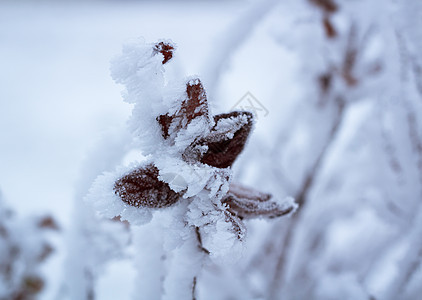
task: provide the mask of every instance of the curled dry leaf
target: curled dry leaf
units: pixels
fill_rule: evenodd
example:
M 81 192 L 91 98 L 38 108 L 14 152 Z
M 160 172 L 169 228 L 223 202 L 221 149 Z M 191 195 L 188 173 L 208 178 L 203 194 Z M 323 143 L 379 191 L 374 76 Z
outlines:
M 160 181 L 158 178 L 159 171 L 152 163 L 147 166 L 136 170 L 124 176 L 116 181 L 114 187 L 115 194 L 119 196 L 126 204 L 136 207 L 160 208 L 167 207 L 177 202 L 180 196 L 180 194 L 171 190 L 167 183 Z
M 295 208 L 293 205 L 283 204 L 274 201 L 271 194 L 264 193 L 254 190 L 254 189 L 237 184 L 231 184 L 228 195 L 221 201 L 229 206 L 229 210 L 232 214 L 241 218 L 249 218 L 264 217 L 271 218 L 278 217 L 291 213 Z
M 214 117 L 215 125 L 212 129 L 209 137 L 198 143 L 208 146 L 208 150 L 202 157 L 200 161 L 203 163 L 219 168 L 226 168 L 231 166 L 239 155 L 243 150 L 253 125 L 253 118 L 252 113 L 235 111 L 230 113 L 217 115 Z M 219 131 L 219 124 L 229 120 L 233 121 L 236 124 L 234 124 L 228 128 Z

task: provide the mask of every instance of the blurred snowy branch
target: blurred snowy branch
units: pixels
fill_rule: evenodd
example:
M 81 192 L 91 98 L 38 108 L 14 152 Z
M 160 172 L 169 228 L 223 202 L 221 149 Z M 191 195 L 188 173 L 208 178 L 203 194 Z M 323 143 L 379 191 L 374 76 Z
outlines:
M 28 299 L 33 299 L 42 292 L 46 285 L 45 279 L 41 271 L 42 266 L 54 250 L 48 239 L 48 231 L 56 231 L 59 229 L 53 218 L 48 216 L 40 217 L 19 218 L 15 216 L 14 212 L 7 208 L 0 192 L 0 299 L 9 299 L 13 300 Z

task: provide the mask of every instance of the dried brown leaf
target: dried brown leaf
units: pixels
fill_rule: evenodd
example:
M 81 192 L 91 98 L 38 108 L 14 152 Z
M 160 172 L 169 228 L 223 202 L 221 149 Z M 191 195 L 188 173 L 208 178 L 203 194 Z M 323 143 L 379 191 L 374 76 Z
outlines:
M 60 228 L 56 222 L 53 217 L 49 216 L 44 216 L 38 223 L 38 227 L 47 229 L 56 230 L 60 230 Z
M 233 137 L 228 139 L 225 134 L 221 134 L 217 140 L 214 138 L 219 135 L 212 134 L 217 130 L 215 126 L 211 131 L 212 139 L 206 138 L 199 143 L 208 146 L 208 151 L 201 157 L 201 162 L 218 168 L 226 168 L 232 165 L 238 156 L 243 150 L 253 125 L 253 115 L 249 112 L 242 112 L 236 111 L 231 113 L 216 115 L 214 119 L 217 126 L 219 120 L 232 118 L 236 118 L 240 116 L 247 116 L 247 123 L 238 129 L 237 130 L 233 129 Z
M 280 206 L 277 202 L 273 201 L 272 195 L 270 194 L 260 192 L 248 187 L 232 183 L 228 193 L 222 201 L 223 203 L 227 204 L 231 213 L 241 218 L 252 218 L 261 217 L 272 218 L 285 215 L 291 212 L 295 208 L 292 206 Z
M 115 194 L 119 196 L 122 200 L 129 205 L 136 207 L 161 208 L 170 206 L 179 200 L 180 194 L 171 190 L 167 183 L 163 182 L 158 179 L 159 171 L 152 163 L 147 166 L 136 170 L 124 176 L 115 182 L 114 188 Z
M 310 0 L 310 2 L 324 11 L 324 12 L 329 13 L 335 13 L 338 9 L 338 5 L 332 0 Z
M 169 43 L 165 42 L 160 42 L 155 45 L 154 50 L 155 53 L 161 53 L 164 57 L 162 64 L 164 64 L 166 63 L 172 58 L 174 50 L 174 46 Z
M 180 109 L 175 114 L 171 115 L 168 114 L 157 117 L 157 120 L 161 126 L 163 138 L 167 139 L 171 135 L 178 132 L 181 129 L 186 129 L 187 127 L 195 118 L 203 116 L 209 119 L 208 105 L 205 91 L 201 82 L 199 79 L 195 78 L 188 81 L 186 87 L 186 99 L 182 101 Z M 173 128 L 173 132 L 169 132 L 171 127 Z

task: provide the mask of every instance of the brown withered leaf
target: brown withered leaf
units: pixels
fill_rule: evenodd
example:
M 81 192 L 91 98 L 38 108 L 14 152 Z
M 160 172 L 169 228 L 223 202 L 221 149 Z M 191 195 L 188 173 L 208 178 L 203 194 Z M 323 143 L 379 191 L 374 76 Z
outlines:
M 272 218 L 281 216 L 289 213 L 295 208 L 292 206 L 280 207 L 280 205 L 272 200 L 272 194 L 263 193 L 242 185 L 232 183 L 228 193 L 222 201 L 223 203 L 227 204 L 231 213 L 242 219 L 245 218 L 252 218 L 261 217 Z
M 41 219 L 40 220 L 37 225 L 38 225 L 38 227 L 47 229 L 56 230 L 60 230 L 60 228 L 56 222 L 53 217 L 49 216 L 46 216 Z
M 208 135 L 194 142 L 184 151 L 183 156 L 184 160 L 188 162 L 194 162 L 199 161 L 214 167 L 221 168 L 226 168 L 231 166 L 243 149 L 252 128 L 253 118 L 251 113 L 235 111 L 230 113 L 217 115 L 214 118 L 215 124 Z M 225 121 L 231 121 L 225 126 L 218 126 Z M 204 146 L 206 150 L 204 154 Z
M 155 45 L 154 50 L 155 53 L 161 53 L 164 57 L 162 64 L 165 64 L 172 58 L 174 50 L 174 46 L 169 43 L 165 42 L 160 42 Z
M 204 116 L 208 119 L 209 118 L 208 105 L 205 91 L 201 82 L 197 77 L 188 81 L 186 85 L 186 98 L 181 104 L 181 108 L 175 114 L 171 115 L 168 114 L 157 117 L 157 120 L 161 126 L 163 138 L 167 139 L 171 135 L 175 133 L 181 129 L 186 129 L 189 124 L 197 117 Z M 172 126 L 174 132 L 170 132 L 170 127 Z
M 36 275 L 29 275 L 23 279 L 21 294 L 24 296 L 20 299 L 34 299 L 31 297 L 36 294 L 43 290 L 43 289 L 45 285 L 44 280 L 40 277 Z
M 179 200 L 180 194 L 171 190 L 167 183 L 163 182 L 158 179 L 159 171 L 152 163 L 143 168 L 140 168 L 122 177 L 115 182 L 114 187 L 115 194 L 119 196 L 122 200 L 129 205 L 136 207 L 161 208 L 170 206 Z
M 210 136 L 199 142 L 199 144 L 203 144 L 208 146 L 208 150 L 202 157 L 200 161 L 203 163 L 219 168 L 226 168 L 232 165 L 238 156 L 243 150 L 246 142 L 251 131 L 253 123 L 253 117 L 252 113 L 243 111 L 243 112 L 236 111 L 229 113 L 216 115 L 214 118 L 215 125 L 211 132 Z M 241 116 L 246 116 L 248 122 L 237 129 L 232 129 L 233 137 L 228 139 L 225 133 L 219 135 L 214 134 L 219 121 L 221 120 L 240 117 Z
M 338 5 L 332 0 L 309 0 L 310 2 L 324 11 L 324 12 L 329 13 L 335 13 L 338 9 Z

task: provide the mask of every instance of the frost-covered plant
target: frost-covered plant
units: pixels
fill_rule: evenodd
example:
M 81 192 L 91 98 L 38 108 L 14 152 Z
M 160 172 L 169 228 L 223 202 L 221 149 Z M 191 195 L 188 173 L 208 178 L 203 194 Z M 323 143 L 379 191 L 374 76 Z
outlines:
M 171 60 L 175 47 L 171 42 L 165 41 L 154 44 L 147 44 L 142 41 L 125 46 L 122 55 L 112 63 L 112 75 L 117 82 L 126 85 L 124 97 L 127 102 L 135 104 L 130 124 L 142 152 L 147 157 L 142 161 L 99 176 L 93 185 L 87 198 L 101 215 L 110 218 L 118 216 L 134 225 L 141 225 L 149 222 L 154 217 L 149 235 L 159 235 L 152 238 L 143 233 L 143 239 L 138 235 L 135 241 L 141 249 L 155 239 L 158 252 L 162 251 L 166 266 L 159 276 L 150 274 L 149 278 L 165 278 L 163 284 L 155 289 L 145 285 L 150 297 L 161 294 L 168 298 L 186 299 L 194 296 L 196 279 L 206 258 L 220 260 L 229 260 L 240 257 L 246 229 L 241 219 L 259 217 L 271 218 L 289 214 L 295 210 L 296 204 L 290 199 L 280 201 L 267 194 L 231 182 L 232 176 L 231 166 L 242 151 L 253 126 L 253 115 L 246 111 L 237 111 L 212 116 L 204 88 L 198 77 L 172 81 L 165 78 L 165 64 Z M 148 293 L 144 289 L 143 294 L 148 298 Z
M 53 249 L 47 239 L 46 233 L 51 230 L 57 230 L 58 228 L 54 220 L 50 217 L 33 217 L 23 220 L 15 217 L 12 211 L 4 205 L 1 194 L 0 195 L 0 299 L 9 299 L 18 300 L 32 299 L 44 289 L 45 281 L 40 272 L 41 266 L 50 255 Z

